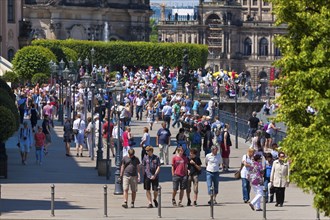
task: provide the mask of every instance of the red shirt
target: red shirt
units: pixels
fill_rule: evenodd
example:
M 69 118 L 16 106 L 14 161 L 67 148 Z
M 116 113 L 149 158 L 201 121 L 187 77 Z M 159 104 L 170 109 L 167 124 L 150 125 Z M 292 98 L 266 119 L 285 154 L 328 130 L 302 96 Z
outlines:
M 128 147 L 129 145 L 128 133 L 126 130 L 125 133 L 124 131 L 122 135 L 123 143 L 123 147 Z
M 45 142 L 46 137 L 44 133 L 42 132 L 36 132 L 34 138 L 35 136 L 36 147 L 43 147 Z
M 107 138 L 108 132 L 108 121 L 106 121 L 103 125 L 103 131 L 102 136 L 103 138 Z M 114 126 L 113 123 L 110 123 L 110 137 L 112 137 L 112 131 Z
M 181 157 L 177 155 L 172 158 L 172 166 L 174 169 L 174 175 L 183 177 L 187 175 L 187 169 L 188 161 L 187 157 L 183 156 Z

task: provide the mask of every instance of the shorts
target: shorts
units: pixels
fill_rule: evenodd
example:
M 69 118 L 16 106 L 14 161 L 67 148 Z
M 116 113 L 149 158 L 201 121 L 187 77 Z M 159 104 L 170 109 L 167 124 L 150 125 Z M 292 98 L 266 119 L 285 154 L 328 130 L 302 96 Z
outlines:
M 159 179 L 157 178 L 152 180 L 149 178 L 145 176 L 144 177 L 144 189 L 149 191 L 151 188 L 152 185 L 152 190 L 155 191 L 159 190 L 158 189 L 159 183 Z
M 190 192 L 191 192 L 191 187 L 193 183 L 193 190 L 196 195 L 198 192 L 198 184 L 199 180 L 198 179 L 198 175 L 194 175 L 192 176 L 188 176 L 187 191 Z
M 64 136 L 64 142 L 67 143 L 71 143 L 71 137 L 67 136 Z
M 46 138 L 45 140 L 46 144 L 50 144 L 52 142 L 51 137 L 51 135 L 49 134 L 45 134 Z
M 265 132 L 265 138 L 269 139 L 270 137 L 271 139 L 271 135 L 269 133 Z
M 136 176 L 126 177 L 128 176 L 123 176 L 123 190 L 128 190 L 130 186 L 131 191 L 133 192 L 137 192 L 138 188 L 138 177 Z
M 80 144 L 80 145 L 84 144 L 84 134 L 83 133 L 79 133 L 75 135 L 75 142 L 76 144 Z
M 180 186 L 180 190 L 184 190 L 187 189 L 187 178 L 188 180 L 187 176 L 178 176 L 174 175 L 172 178 L 173 184 L 173 190 L 177 191 L 179 188 Z
M 29 153 L 30 151 L 30 146 L 29 146 L 25 144 L 22 144 L 21 142 L 20 147 L 20 151 L 23 153 Z

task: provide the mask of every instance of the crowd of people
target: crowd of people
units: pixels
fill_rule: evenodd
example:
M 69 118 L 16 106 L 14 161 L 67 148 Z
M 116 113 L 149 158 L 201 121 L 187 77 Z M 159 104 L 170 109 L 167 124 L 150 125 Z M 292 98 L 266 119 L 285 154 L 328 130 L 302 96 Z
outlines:
M 217 204 L 216 198 L 219 191 L 219 171 L 229 172 L 230 164 L 230 155 L 232 143 L 229 131 L 229 125 L 223 123 L 215 113 L 216 103 L 211 97 L 204 104 L 198 95 L 208 91 L 214 95 L 220 95 L 220 82 L 231 88 L 234 78 L 213 79 L 210 73 L 203 75 L 203 70 L 197 70 L 189 73 L 197 79 L 197 84 L 186 82 L 181 92 L 177 91 L 178 71 L 164 68 L 154 69 L 136 70 L 123 67 L 122 72 L 116 75 L 116 80 L 126 87 L 125 96 L 120 98 L 110 96 L 106 93 L 91 95 L 92 91 L 83 82 L 79 83 L 71 98 L 69 97 L 63 102 L 69 111 L 64 116 L 63 137 L 65 145 L 65 156 L 72 157 L 71 141 L 75 143 L 75 153 L 77 157 L 84 157 L 84 148 L 88 149 L 88 157 L 94 158 L 99 144 L 106 150 L 109 143 L 112 156 L 119 152 L 122 159 L 120 177 L 122 181 L 124 192 L 124 202 L 121 207 L 128 208 L 128 193 L 130 187 L 132 196 L 130 208 L 134 206 L 138 184 L 142 175 L 149 208 L 157 207 L 157 188 L 159 184 L 160 165 L 172 165 L 172 179 L 173 183 L 172 200 L 173 206 L 183 206 L 184 191 L 186 192 L 187 206 L 193 205 L 197 206 L 199 177 L 202 171 L 201 155 L 204 151 L 206 174 L 206 181 L 209 195 L 213 193 L 213 200 L 207 203 Z M 288 163 L 284 162 L 284 152 L 278 152 L 272 136 L 277 129 L 274 122 L 268 123 L 264 133 L 265 139 L 261 138 L 260 124 L 254 112 L 249 124 L 251 129 L 252 143 L 247 154 L 243 156 L 241 173 L 242 181 L 243 201 L 249 204 L 253 210 L 261 210 L 260 201 L 264 184 L 271 189 L 269 203 L 273 201 L 272 192 L 276 191 L 276 206 L 283 206 L 284 198 L 284 190 L 288 183 Z M 23 164 L 27 164 L 27 155 L 34 143 L 36 151 L 36 163 L 41 165 L 44 156 L 48 154 L 47 148 L 51 143 L 51 136 L 54 118 L 58 117 L 59 99 L 59 85 L 37 85 L 32 88 L 20 88 L 15 91 L 22 127 L 19 133 L 19 145 Z M 145 119 L 149 126 L 144 127 L 142 137 L 139 143 L 132 134 L 131 127 L 133 121 L 140 121 Z M 161 123 L 161 127 L 156 134 L 156 146 L 152 146 L 149 131 L 153 129 L 155 123 Z M 169 149 L 173 135 L 175 135 L 176 147 L 171 162 Z M 141 147 L 140 159 L 135 154 L 134 147 Z M 250 202 L 250 189 L 251 185 L 256 195 Z M 112 82 L 105 71 L 104 75 L 109 86 Z M 27 116 L 31 122 L 31 129 L 24 120 Z M 154 147 L 159 147 L 159 156 L 154 154 Z M 180 128 L 178 134 L 172 134 L 175 127 Z M 90 115 L 94 105 L 97 114 Z M 42 119 L 42 126 L 37 126 L 38 119 Z M 75 118 L 71 121 L 71 111 L 75 113 Z M 83 69 L 80 70 L 80 78 L 84 75 Z M 179 198 L 177 203 L 176 195 L 179 190 Z M 194 194 L 192 200 L 190 194 L 193 189 Z M 109 102 L 112 107 L 107 109 Z M 197 100 L 194 94 L 197 90 Z

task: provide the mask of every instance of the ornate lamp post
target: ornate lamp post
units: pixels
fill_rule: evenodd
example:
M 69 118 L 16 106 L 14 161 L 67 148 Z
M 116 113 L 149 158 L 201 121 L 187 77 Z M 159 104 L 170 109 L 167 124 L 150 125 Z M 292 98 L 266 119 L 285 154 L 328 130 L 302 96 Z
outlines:
M 238 123 L 237 108 L 237 97 L 238 99 L 237 95 L 238 96 L 237 92 L 238 88 L 237 88 L 240 81 L 239 79 L 235 79 L 234 83 L 235 81 L 235 148 L 238 149 Z
M 102 160 L 103 158 L 103 153 L 102 146 L 103 148 L 102 141 L 102 122 L 103 120 L 102 115 L 102 111 L 103 93 L 103 88 L 105 83 L 101 77 L 96 81 L 96 84 L 99 91 L 99 96 L 98 100 L 99 108 L 99 134 L 97 155 L 97 159 L 96 168 L 98 168 L 98 162 Z
M 59 75 L 58 76 L 60 84 L 60 95 L 59 99 L 60 97 L 59 108 L 59 118 L 58 118 L 62 125 L 63 125 L 63 80 L 64 76 L 63 78 L 63 73 L 65 65 L 65 63 L 62 58 L 62 60 L 59 63 L 59 68 L 60 68 L 58 72 Z
M 85 95 L 84 102 L 84 111 L 85 119 L 87 119 L 87 114 L 88 98 L 88 89 L 92 80 L 91 76 L 90 76 L 87 71 L 84 76 L 80 78 L 83 80 L 85 86 L 84 97 Z
M 123 191 L 122 184 L 120 180 L 120 170 L 122 159 L 122 148 L 120 140 L 120 119 L 119 121 L 120 113 L 118 107 L 122 98 L 123 98 L 125 89 L 118 80 L 115 86 L 112 90 L 113 91 L 112 95 L 114 95 L 113 99 L 116 104 L 115 105 L 115 110 L 117 114 L 117 128 L 118 134 L 117 132 L 118 139 L 117 137 L 116 152 L 116 157 L 115 161 L 116 165 L 115 178 L 115 189 L 114 194 L 117 195 L 122 195 Z
M 95 87 L 95 83 L 92 83 L 90 87 L 90 89 L 92 93 L 91 111 L 92 119 L 92 149 L 91 154 L 92 152 L 91 159 L 92 160 L 94 160 L 94 156 L 95 142 L 95 123 L 93 115 L 94 115 L 94 97 Z
M 91 66 L 92 64 L 91 70 L 91 74 L 93 77 L 93 79 L 96 79 L 95 75 L 96 73 L 95 74 L 93 70 L 94 66 L 94 60 L 95 50 L 93 47 L 90 52 L 91 52 L 91 62 L 92 60 Z
M 54 63 L 52 60 L 48 63 L 49 65 L 51 75 L 50 82 L 51 87 L 52 87 L 53 77 L 53 71 L 54 73 L 53 68 Z
M 108 87 L 107 86 L 107 91 L 106 89 L 108 99 L 107 106 L 107 123 L 108 121 L 107 130 L 107 140 L 106 163 L 106 179 L 109 180 L 110 176 L 110 163 L 111 165 L 110 156 L 110 135 L 111 137 L 110 130 L 110 114 L 112 101 L 111 98 L 112 92 L 112 88 Z
M 76 70 L 75 66 L 75 62 L 71 60 L 69 62 L 69 66 L 71 73 L 69 79 L 70 77 L 70 86 L 72 87 L 73 93 L 73 101 L 72 105 L 73 111 L 73 121 L 75 118 L 75 90 L 77 87 L 76 82 L 78 81 L 79 75 L 79 71 L 77 71 L 77 70 L 81 64 L 81 59 L 79 58 L 76 63 L 76 64 L 78 68 Z
M 70 73 L 70 70 L 66 67 L 62 72 L 61 87 L 61 108 L 60 106 L 61 112 L 61 118 L 62 120 L 61 121 L 63 126 L 64 121 L 63 118 L 64 120 L 63 114 L 64 116 L 64 101 L 63 103 L 64 97 L 64 89 L 63 87 L 66 80 L 67 80 Z

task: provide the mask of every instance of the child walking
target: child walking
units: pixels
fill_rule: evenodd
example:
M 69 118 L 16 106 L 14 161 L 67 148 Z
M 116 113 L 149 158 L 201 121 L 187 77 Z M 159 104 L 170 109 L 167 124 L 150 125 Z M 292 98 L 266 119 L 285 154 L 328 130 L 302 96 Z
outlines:
M 43 151 L 43 147 L 44 149 L 46 137 L 42 130 L 42 127 L 38 126 L 38 130 L 35 134 L 34 137 L 35 141 L 36 157 L 36 164 L 41 165 L 42 163 Z

